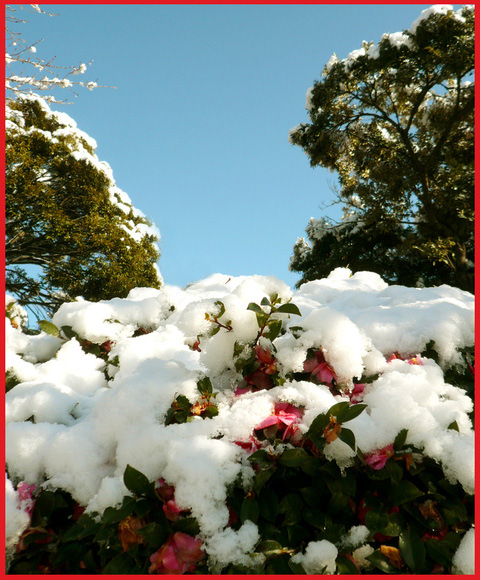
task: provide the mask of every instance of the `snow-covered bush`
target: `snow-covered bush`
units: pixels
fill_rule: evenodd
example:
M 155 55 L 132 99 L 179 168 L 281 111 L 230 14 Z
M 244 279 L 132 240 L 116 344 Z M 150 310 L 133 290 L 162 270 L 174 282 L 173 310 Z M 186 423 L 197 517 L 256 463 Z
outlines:
M 336 269 L 328 278 L 308 283 L 295 292 L 275 277 L 214 275 L 183 290 L 167 285 L 158 290 L 137 287 L 125 298 L 93 303 L 82 300 L 62 305 L 51 321 L 42 321 L 39 335 L 27 335 L 7 318 L 7 540 L 11 573 L 274 573 L 452 573 L 472 569 L 474 466 L 473 443 L 473 295 L 451 287 L 413 288 L 386 285 L 377 274 Z

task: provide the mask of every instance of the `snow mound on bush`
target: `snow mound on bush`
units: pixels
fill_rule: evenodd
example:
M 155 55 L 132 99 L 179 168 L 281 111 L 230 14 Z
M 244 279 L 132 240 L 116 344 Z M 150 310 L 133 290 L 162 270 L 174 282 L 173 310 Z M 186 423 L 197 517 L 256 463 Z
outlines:
M 256 525 L 247 521 L 237 533 L 228 528 L 227 489 L 240 476 L 246 483 L 253 474 L 245 452 L 234 441 L 247 441 L 255 426 L 271 414 L 275 404 L 282 401 L 305 407 L 300 430 L 305 433 L 315 417 L 348 396 L 332 395 L 327 386 L 287 379 L 284 385 L 235 397 L 234 392 L 241 378 L 234 365 L 234 344 L 252 344 L 258 333 L 257 317 L 248 306 L 274 294 L 297 305 L 303 317 L 282 313 L 276 315 L 283 323 L 283 332 L 274 342 L 282 376 L 302 370 L 308 349 L 321 349 L 342 384 L 349 386 L 363 375 L 380 375 L 366 388 L 364 400 L 369 409 L 348 424 L 364 454 L 389 444 L 402 429 L 408 429 L 408 441 L 439 462 L 450 481 L 459 481 L 470 494 L 474 492 L 473 429 L 467 414 L 473 406 L 465 392 L 444 382 L 443 369 L 462 362 L 458 350 L 474 344 L 473 295 L 447 286 L 417 289 L 386 285 L 377 274 L 337 269 L 328 278 L 304 284 L 297 292 L 272 276 L 231 277 L 217 274 L 182 289 L 168 285 L 158 290 L 141 288 L 133 290 L 127 298 L 92 303 L 82 300 L 62 305 L 51 321 L 58 327 L 69 326 L 79 337 L 66 340 L 43 333 L 31 337 L 7 322 L 7 370 L 19 382 L 7 394 L 7 458 L 8 538 L 17 538 L 27 523 L 16 506 L 12 484 L 23 480 L 47 488 L 63 488 L 90 512 L 102 512 L 106 507 L 118 505 L 128 492 L 122 480 L 127 463 L 145 474 L 151 481 L 162 478 L 175 488 L 177 504 L 190 511 L 200 524 L 201 536 L 212 559 L 220 563 L 242 562 L 259 537 Z M 197 381 L 207 375 L 211 380 L 220 414 L 212 418 L 165 426 L 164 417 L 176 396 L 184 395 L 193 403 L 198 396 Z M 299 559 L 308 569 L 331 568 L 335 558 L 334 550 L 322 542 L 313 542 Z M 410 365 L 399 359 L 387 363 L 386 358 L 395 351 L 403 357 L 415 356 L 433 341 L 440 363 L 425 358 L 422 365 Z M 341 466 L 349 465 L 354 451 L 339 439 L 327 447 L 331 458 Z M 96 344 L 108 343 L 108 361 L 83 351 L 80 343 L 86 340 Z M 218 319 L 225 327 L 210 335 L 212 324 L 205 315 L 218 316 L 221 302 L 225 310 Z M 201 350 L 195 349 L 195 341 L 202 335 Z M 446 427 L 456 420 L 459 432 Z

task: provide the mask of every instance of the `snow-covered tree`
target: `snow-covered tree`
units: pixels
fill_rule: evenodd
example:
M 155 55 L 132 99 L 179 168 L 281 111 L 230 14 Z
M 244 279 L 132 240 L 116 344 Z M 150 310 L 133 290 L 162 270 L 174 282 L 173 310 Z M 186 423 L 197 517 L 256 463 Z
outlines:
M 132 206 L 130 198 L 115 185 L 111 169 L 107 163 L 99 161 L 95 153 L 96 142 L 77 127 L 75 121 L 63 112 L 53 112 L 42 98 L 34 95 L 18 95 L 16 99 L 7 102 L 6 115 L 6 290 L 18 298 L 19 304 L 28 306 L 31 310 L 52 311 L 61 303 L 79 296 L 92 300 L 126 296 L 131 288 L 142 286 L 159 287 L 161 280 L 157 265 L 159 232 L 139 210 Z M 37 276 L 31 266 L 41 267 Z
M 65 99 L 59 98 L 57 89 L 67 89 L 75 95 L 75 88 L 82 87 L 92 90 L 99 86 L 96 81 L 77 81 L 77 76 L 85 73 L 89 63 L 80 63 L 76 66 L 58 66 L 55 62 L 55 57 L 46 60 L 37 55 L 37 46 L 41 41 L 30 42 L 25 39 L 22 32 L 22 24 L 28 22 L 23 16 L 29 13 L 33 14 L 37 13 L 47 16 L 55 15 L 45 11 L 36 4 L 30 5 L 7 5 L 5 17 L 6 24 L 5 37 L 5 84 L 7 99 L 9 100 L 23 94 L 33 94 L 41 93 L 46 101 L 52 103 L 66 103 Z
M 323 77 L 307 93 L 307 108 L 311 122 L 301 124 L 290 131 L 290 142 L 302 147 L 309 157 L 312 166 L 320 165 L 337 172 L 340 186 L 339 199 L 345 206 L 347 219 L 340 223 L 308 228 L 311 244 L 302 238 L 296 243 L 290 269 L 304 273 L 301 282 L 327 275 L 334 266 L 366 268 L 379 272 L 392 282 L 412 284 L 412 274 L 426 284 L 448 283 L 473 292 L 474 175 L 474 6 L 465 6 L 455 12 L 451 6 L 441 5 L 424 10 L 407 31 L 384 35 L 378 44 L 366 42 L 342 61 L 334 54 L 324 68 Z

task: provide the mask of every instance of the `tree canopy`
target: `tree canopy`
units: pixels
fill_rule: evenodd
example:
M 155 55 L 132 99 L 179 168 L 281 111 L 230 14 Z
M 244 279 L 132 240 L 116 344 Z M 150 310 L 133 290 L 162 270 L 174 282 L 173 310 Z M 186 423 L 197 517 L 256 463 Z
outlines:
M 302 238 L 296 242 L 290 268 L 304 274 L 300 283 L 327 275 L 334 265 L 373 269 L 392 283 L 450 284 L 473 292 L 474 205 L 474 6 L 465 6 L 457 11 L 442 5 L 426 9 L 407 31 L 384 35 L 379 43 L 368 42 L 341 61 L 334 54 L 324 68 L 323 76 L 307 93 L 307 106 L 310 122 L 301 124 L 290 131 L 290 142 L 302 147 L 309 157 L 312 166 L 319 165 L 338 172 L 339 184 L 338 199 L 344 206 L 345 219 L 339 225 L 327 220 L 312 220 L 307 229 L 311 244 Z
M 139 286 L 160 287 L 161 277 L 156 263 L 159 257 L 158 231 L 139 210 L 132 206 L 130 198 L 115 185 L 111 169 L 107 163 L 99 161 L 95 153 L 97 143 L 77 127 L 75 121 L 65 113 L 52 111 L 43 99 L 35 95 L 19 95 L 17 99 L 7 101 L 6 119 L 6 291 L 15 295 L 19 303 L 33 310 L 51 312 L 61 303 L 79 296 L 95 301 L 115 297 L 125 297 L 132 288 Z

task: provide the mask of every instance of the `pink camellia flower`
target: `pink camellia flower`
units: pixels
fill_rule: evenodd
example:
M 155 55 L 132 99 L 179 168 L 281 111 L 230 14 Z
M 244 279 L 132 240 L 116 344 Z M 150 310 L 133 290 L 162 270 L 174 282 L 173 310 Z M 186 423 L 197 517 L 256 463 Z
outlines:
M 155 490 L 156 492 L 164 502 L 168 502 L 169 500 L 173 499 L 174 495 L 174 487 L 167 484 L 163 478 L 160 478 L 157 485 Z
M 252 453 L 256 451 L 261 447 L 261 443 L 255 438 L 251 435 L 247 441 L 234 441 L 234 443 L 243 449 Z
M 170 499 L 162 506 L 165 515 L 167 519 L 173 522 L 178 521 L 183 510 L 179 508 L 174 499 Z
M 332 385 L 333 380 L 337 381 L 337 377 L 331 366 L 326 362 L 322 349 L 315 351 L 315 358 L 310 358 L 304 361 L 304 372 L 310 373 L 312 377 L 315 377 L 320 382 Z
M 183 574 L 187 572 L 193 572 L 197 562 L 203 558 L 205 552 L 201 549 L 202 541 L 186 534 L 181 532 L 176 532 L 160 549 L 150 556 L 151 565 L 149 568 L 149 573 L 166 574 Z
M 382 469 L 385 465 L 388 459 L 394 455 L 393 447 L 393 443 L 383 448 L 364 455 L 364 459 L 367 464 L 374 470 L 378 470 Z
M 21 507 L 29 516 L 31 516 L 34 508 L 35 502 L 33 495 L 36 489 L 36 485 L 32 484 L 30 485 L 25 482 L 21 482 L 17 487 L 17 492 Z
M 355 384 L 353 390 L 349 393 L 348 394 L 350 398 L 350 402 L 353 404 L 356 404 L 363 400 L 364 388 L 365 390 L 366 385 L 364 384 Z
M 237 397 L 247 393 L 252 392 L 252 386 L 249 385 L 245 387 L 241 386 L 239 386 L 237 387 L 234 393 L 235 397 Z
M 287 436 L 291 436 L 297 431 L 293 429 L 293 424 L 303 417 L 303 411 L 288 403 L 284 402 L 280 403 L 276 403 L 274 407 L 274 413 L 262 421 L 253 429 L 258 430 L 276 426 L 279 431 L 284 431 L 283 438 L 284 440 Z
M 259 365 L 257 369 L 245 377 L 246 383 L 258 389 L 268 389 L 272 388 L 274 383 L 271 378 L 277 371 L 277 362 L 270 351 L 261 347 L 258 344 L 255 348 L 255 358 Z

